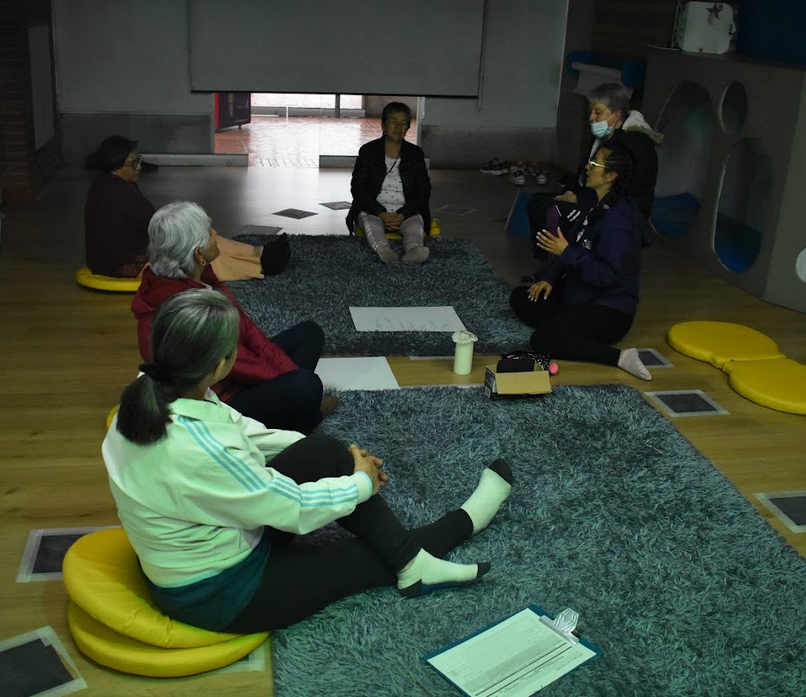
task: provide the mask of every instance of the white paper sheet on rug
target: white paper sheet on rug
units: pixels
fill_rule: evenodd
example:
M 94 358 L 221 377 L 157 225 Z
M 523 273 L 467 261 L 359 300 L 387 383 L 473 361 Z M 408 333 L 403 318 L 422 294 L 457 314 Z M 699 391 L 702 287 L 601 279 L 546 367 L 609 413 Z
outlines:
M 469 697 L 529 697 L 547 685 L 596 656 L 596 652 L 582 643 L 570 641 L 548 627 L 533 610 L 528 608 L 481 632 L 427 657 L 427 661 Z
M 399 389 L 399 385 L 385 357 L 351 357 L 347 358 L 320 358 L 315 372 L 320 378 L 325 388 L 341 390 L 370 390 Z
M 417 331 L 436 332 L 449 332 L 462 331 L 466 329 L 452 305 L 436 307 L 349 307 L 356 331 L 397 332 Z

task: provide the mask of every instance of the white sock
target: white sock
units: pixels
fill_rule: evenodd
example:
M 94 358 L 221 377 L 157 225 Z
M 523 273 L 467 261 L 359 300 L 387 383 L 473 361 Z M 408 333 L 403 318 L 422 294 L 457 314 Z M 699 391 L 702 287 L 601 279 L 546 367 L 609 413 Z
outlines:
M 421 549 L 411 562 L 398 575 L 398 588 L 403 595 L 415 597 L 426 594 L 444 588 L 471 584 L 489 570 L 489 564 L 458 564 L 440 559 Z
M 475 534 L 486 528 L 511 492 L 512 474 L 508 464 L 502 459 L 497 459 L 487 468 L 483 471 L 479 484 L 471 496 L 461 507 L 469 516 L 473 524 L 473 533 Z
M 635 348 L 621 350 L 618 362 L 618 367 L 643 380 L 651 381 L 652 377 L 650 373 L 641 361 L 639 351 Z

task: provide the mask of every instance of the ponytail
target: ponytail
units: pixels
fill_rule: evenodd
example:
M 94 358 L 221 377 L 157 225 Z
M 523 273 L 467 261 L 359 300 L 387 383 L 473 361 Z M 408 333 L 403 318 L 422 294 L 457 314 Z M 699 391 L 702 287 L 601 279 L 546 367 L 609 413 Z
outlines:
M 169 404 L 177 397 L 168 396 L 160 384 L 148 374 L 143 374 L 128 385 L 121 395 L 120 406 L 117 418 L 117 430 L 128 440 L 143 445 L 154 443 L 164 437 L 167 425 L 170 421 L 170 413 Z

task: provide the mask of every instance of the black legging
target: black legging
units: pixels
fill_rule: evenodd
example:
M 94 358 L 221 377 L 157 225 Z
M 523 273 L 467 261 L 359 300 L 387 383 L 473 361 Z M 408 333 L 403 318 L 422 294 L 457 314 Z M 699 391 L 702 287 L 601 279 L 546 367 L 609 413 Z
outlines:
M 320 379 L 314 372 L 323 349 L 324 333 L 320 326 L 312 321 L 304 321 L 271 338 L 291 359 L 300 369 L 285 373 L 273 379 L 257 383 L 239 391 L 228 403 L 239 412 L 262 423 L 268 427 L 309 433 L 322 421 L 321 406 L 323 387 Z
M 281 629 L 312 615 L 336 600 L 372 588 L 396 584 L 396 575 L 422 548 L 441 558 L 472 535 L 473 526 L 470 518 L 461 508 L 448 513 L 430 525 L 408 531 L 397 519 L 380 494 L 357 506 L 353 513 L 336 522 L 357 537 L 319 545 L 288 545 L 293 535 L 266 528 L 266 534 L 272 534 L 272 548 L 260 587 L 242 612 L 224 631 L 244 633 Z M 330 436 L 317 434 L 296 442 L 269 462 L 269 466 L 300 483 L 353 473 L 354 461 L 345 444 Z
M 630 314 L 604 306 L 591 303 L 571 308 L 565 307 L 562 282 L 555 287 L 547 300 L 542 297 L 535 302 L 528 298 L 528 286 L 521 286 L 513 290 L 510 297 L 510 305 L 520 319 L 536 329 L 530 337 L 531 350 L 548 355 L 553 359 L 562 359 L 598 363 L 617 367 L 620 350 L 611 346 L 626 335 L 634 320 Z

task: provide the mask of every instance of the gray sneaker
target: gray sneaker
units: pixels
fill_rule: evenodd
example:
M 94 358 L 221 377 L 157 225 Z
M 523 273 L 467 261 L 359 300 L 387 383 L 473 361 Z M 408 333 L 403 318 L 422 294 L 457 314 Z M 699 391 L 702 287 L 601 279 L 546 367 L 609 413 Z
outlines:
M 524 170 L 520 168 L 513 168 L 510 174 L 509 181 L 514 184 L 520 186 L 524 186 L 526 178 Z

